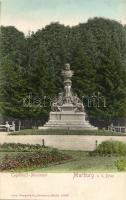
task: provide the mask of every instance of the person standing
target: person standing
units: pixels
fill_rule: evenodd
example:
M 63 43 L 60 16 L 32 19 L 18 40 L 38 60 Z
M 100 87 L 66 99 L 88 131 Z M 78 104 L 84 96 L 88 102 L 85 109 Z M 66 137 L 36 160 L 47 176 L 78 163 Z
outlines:
M 10 130 L 10 126 L 7 120 L 6 122 L 6 126 L 5 124 L 6 128 L 6 131 L 9 132 Z
M 12 121 L 12 129 L 14 133 L 15 131 L 15 123 L 16 122 Z

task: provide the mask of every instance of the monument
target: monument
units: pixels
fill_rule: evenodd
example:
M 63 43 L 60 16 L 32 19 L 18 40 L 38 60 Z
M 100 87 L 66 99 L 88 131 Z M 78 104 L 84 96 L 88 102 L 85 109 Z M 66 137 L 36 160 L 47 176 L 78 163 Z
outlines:
M 64 92 L 59 94 L 57 98 L 55 98 L 52 104 L 51 111 L 49 115 L 49 120 L 43 127 L 39 127 L 39 129 L 62 129 L 81 130 L 97 130 L 97 127 L 92 126 L 86 119 L 86 114 L 83 103 L 82 102 L 78 97 L 77 95 L 73 93 L 71 88 L 72 84 L 72 83 L 71 79 L 74 73 L 71 69 L 70 71 L 70 66 L 69 64 L 65 64 L 65 69 L 62 71 L 62 75 L 64 79 Z

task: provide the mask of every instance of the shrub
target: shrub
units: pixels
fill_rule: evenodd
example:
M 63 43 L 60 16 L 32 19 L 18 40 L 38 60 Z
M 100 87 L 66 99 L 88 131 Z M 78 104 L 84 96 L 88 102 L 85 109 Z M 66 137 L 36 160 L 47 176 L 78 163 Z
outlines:
M 125 156 L 126 154 L 126 143 L 125 143 L 118 141 L 105 141 L 100 144 L 99 145 L 94 151 L 90 153 L 90 155 L 94 155 L 107 156 Z
M 126 171 L 126 160 L 119 160 L 116 162 L 116 166 L 118 170 L 119 171 Z
M 15 152 L 25 152 L 38 151 L 43 150 L 45 146 L 43 148 L 43 146 L 38 144 L 34 145 L 28 144 L 14 143 L 3 143 L 5 144 L 0 144 L 0 151 L 2 152 L 6 152 L 4 151 L 8 152 L 12 152 L 10 151 Z
M 19 154 L 15 156 L 11 156 L 7 155 L 3 158 L 0 164 L 0 170 L 8 170 L 15 169 L 26 168 L 39 167 L 43 167 L 49 164 L 62 161 L 65 160 L 71 159 L 71 157 L 64 154 L 63 154 L 57 150 L 53 150 L 49 152 L 35 152 L 31 153 L 31 152 L 27 154 Z

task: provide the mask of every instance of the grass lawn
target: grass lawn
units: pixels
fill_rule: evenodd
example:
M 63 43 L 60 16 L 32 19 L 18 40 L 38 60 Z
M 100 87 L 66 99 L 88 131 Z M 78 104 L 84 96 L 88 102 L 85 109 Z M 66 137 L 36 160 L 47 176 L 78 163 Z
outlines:
M 124 133 L 114 132 L 106 130 L 93 130 L 95 131 L 87 130 L 72 130 L 52 129 L 43 130 L 33 129 L 25 129 L 27 130 L 23 130 L 18 132 L 19 131 L 15 132 L 11 132 L 10 135 L 98 135 L 113 136 L 126 136 L 126 134 Z
M 68 151 L 59 151 L 66 154 L 72 156 L 72 158 L 71 160 L 63 161 L 57 163 L 53 163 L 42 168 L 34 168 L 26 169 L 26 168 L 18 170 L 12 170 L 14 171 L 18 171 L 22 172 L 26 171 L 43 172 L 78 172 L 76 171 L 83 172 L 117 172 L 117 167 L 116 169 L 115 162 L 119 159 L 126 159 L 126 157 L 110 157 L 90 156 L 88 152 L 80 151 L 70 151 L 66 150 Z M 0 160 L 7 154 L 14 155 L 28 153 L 26 152 L 0 152 Z
M 112 141 L 110 146 L 110 142 L 107 146 L 103 145 L 99 147 L 104 154 L 101 155 L 107 155 L 105 156 L 101 156 L 98 154 L 92 154 L 92 157 L 90 152 L 82 151 L 64 150 L 60 150 L 39 145 L 22 144 L 18 143 L 5 143 L 1 145 L 0 146 L 0 162 L 4 167 L 8 166 L 10 166 L 5 169 L 8 171 L 23 172 L 27 171 L 42 172 L 116 172 L 118 171 L 116 165 L 117 160 L 125 160 L 126 162 L 126 155 L 124 154 L 113 154 L 111 153 L 117 151 L 117 146 L 120 153 L 122 149 L 124 152 L 124 148 L 121 148 L 121 144 L 119 142 L 113 143 Z M 18 162 L 18 166 L 17 164 L 15 168 L 14 166 L 15 162 Z M 5 158 L 4 161 L 1 159 Z M 107 151 L 107 154 L 104 153 Z M 109 151 L 112 150 L 114 151 Z
M 117 167 L 116 169 L 115 162 L 119 159 L 121 159 L 120 157 L 103 157 L 97 156 L 91 157 L 88 152 L 80 151 L 62 151 L 62 152 L 72 156 L 73 160 L 68 161 L 65 163 L 53 166 L 47 167 L 40 169 L 36 169 L 33 171 L 38 172 L 78 172 L 76 171 L 83 172 L 117 172 Z M 125 159 L 126 159 L 126 157 L 122 157 L 122 159 Z

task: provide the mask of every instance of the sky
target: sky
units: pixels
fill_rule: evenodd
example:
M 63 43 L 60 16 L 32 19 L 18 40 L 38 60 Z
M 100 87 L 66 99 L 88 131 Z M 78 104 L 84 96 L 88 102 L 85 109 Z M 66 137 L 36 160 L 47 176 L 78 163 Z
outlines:
M 103 17 L 117 20 L 123 24 L 126 24 L 126 0 L 1 0 L 1 24 L 5 26 L 10 26 L 8 25 L 14 26 L 19 30 L 24 32 L 26 34 L 30 31 L 36 31 L 39 29 L 52 22 L 59 22 L 62 24 L 73 26 L 74 25 L 85 22 L 90 18 L 96 17 Z

